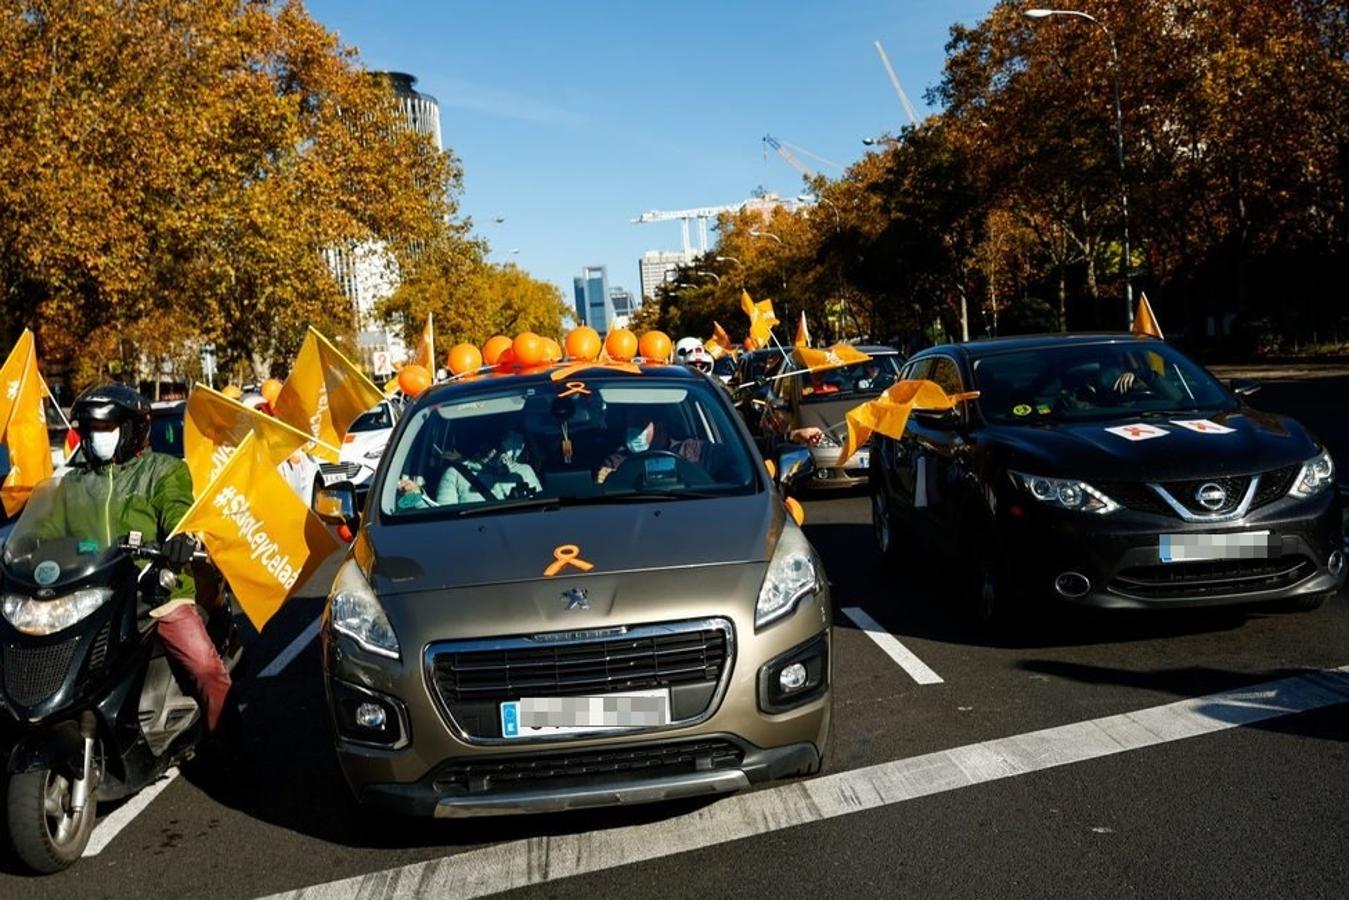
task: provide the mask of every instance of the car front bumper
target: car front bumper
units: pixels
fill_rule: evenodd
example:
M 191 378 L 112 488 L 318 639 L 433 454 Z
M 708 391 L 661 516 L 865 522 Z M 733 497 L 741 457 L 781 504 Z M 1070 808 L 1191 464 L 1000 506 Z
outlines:
M 1303 502 L 1285 498 L 1234 522 L 1198 523 L 1124 509 L 1100 517 L 1045 509 L 1029 499 L 1006 503 L 999 520 L 1014 588 L 1028 600 L 1050 599 L 1086 607 L 1137 609 L 1218 606 L 1293 599 L 1336 592 L 1345 584 L 1347 569 L 1341 505 L 1334 490 Z M 1266 558 L 1171 562 L 1161 559 L 1161 535 L 1234 535 L 1269 532 L 1269 554 Z
M 812 490 L 844 489 L 866 484 L 868 480 L 870 448 L 865 447 L 857 452 L 842 466 L 837 465 L 840 447 L 812 447 L 811 451 L 814 468 L 810 480 L 805 484 Z

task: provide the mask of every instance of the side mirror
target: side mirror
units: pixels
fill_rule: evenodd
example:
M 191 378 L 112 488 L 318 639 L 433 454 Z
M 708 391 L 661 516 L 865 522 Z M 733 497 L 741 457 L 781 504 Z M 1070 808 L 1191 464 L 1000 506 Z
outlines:
M 942 410 L 935 410 L 915 409 L 912 413 L 912 417 L 922 426 L 933 430 L 950 431 L 956 430 L 962 423 L 961 415 L 956 408 Z
M 320 487 L 314 493 L 313 509 L 318 518 L 327 524 L 335 526 L 345 525 L 352 526 L 358 516 L 357 510 L 356 487 L 349 481 L 344 481 Z
M 1237 378 L 1230 380 L 1229 385 L 1232 392 L 1238 396 L 1243 398 L 1250 397 L 1261 389 L 1262 383 L 1252 379 Z
M 813 456 L 808 448 L 799 444 L 786 443 L 779 445 L 775 453 L 776 482 L 784 492 L 789 493 L 814 472 Z

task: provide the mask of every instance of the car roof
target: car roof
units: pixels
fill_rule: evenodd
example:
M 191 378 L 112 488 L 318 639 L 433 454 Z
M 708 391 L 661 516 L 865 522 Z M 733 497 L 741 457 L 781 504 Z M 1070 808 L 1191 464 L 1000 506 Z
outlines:
M 1095 332 L 1090 333 L 1018 335 L 1014 336 L 982 339 L 963 343 L 951 343 L 933 346 L 914 354 L 914 360 L 937 354 L 953 355 L 969 360 L 1006 352 L 1043 349 L 1058 346 L 1086 346 L 1136 342 L 1140 340 L 1157 340 L 1152 338 L 1119 332 Z

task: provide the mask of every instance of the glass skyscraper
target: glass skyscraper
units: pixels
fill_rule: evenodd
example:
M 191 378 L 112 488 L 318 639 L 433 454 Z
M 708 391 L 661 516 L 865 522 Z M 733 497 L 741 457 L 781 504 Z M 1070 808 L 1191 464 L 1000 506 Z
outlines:
M 607 282 L 607 271 L 604 265 L 583 267 L 582 274 L 574 279 L 575 304 L 578 321 L 593 328 L 603 336 L 607 333 L 613 321 L 614 312 Z

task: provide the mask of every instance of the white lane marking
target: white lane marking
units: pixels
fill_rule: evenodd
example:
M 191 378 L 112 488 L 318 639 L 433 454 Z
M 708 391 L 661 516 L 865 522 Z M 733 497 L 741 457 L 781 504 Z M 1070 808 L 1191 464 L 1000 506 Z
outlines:
M 315 619 L 279 654 L 259 673 L 258 678 L 267 678 L 275 676 L 285 669 L 317 636 L 319 629 L 319 620 Z
M 863 610 L 857 607 L 845 607 L 840 610 L 870 637 L 891 659 L 908 673 L 918 684 L 923 685 L 943 683 L 943 679 Z
M 96 825 L 82 856 L 91 857 L 98 854 L 179 775 L 177 767 L 172 767 L 157 781 L 138 793 Z
M 475 897 L 695 850 L 943 792 L 1216 732 L 1349 702 L 1349 665 L 1135 711 L 966 746 L 733 796 L 691 813 L 660 822 L 613 829 L 516 840 L 433 860 L 273 895 L 269 900 L 419 900 L 423 898 Z

